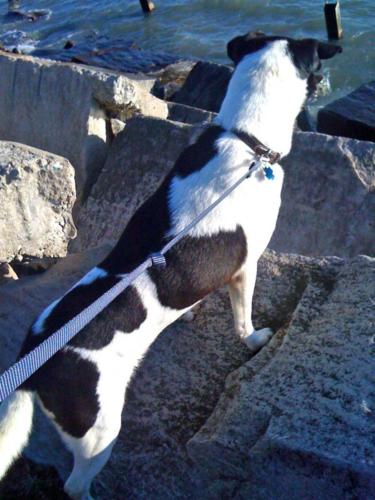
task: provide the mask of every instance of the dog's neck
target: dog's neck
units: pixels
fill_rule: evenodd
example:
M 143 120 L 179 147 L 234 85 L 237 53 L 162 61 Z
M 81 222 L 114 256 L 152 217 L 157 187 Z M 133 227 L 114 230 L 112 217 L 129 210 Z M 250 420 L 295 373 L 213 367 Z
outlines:
M 306 98 L 307 82 L 300 78 L 286 48 L 287 41 L 276 41 L 269 46 L 255 53 L 245 56 L 238 65 L 232 77 L 219 113 L 215 121 L 227 130 L 239 130 L 252 135 L 271 149 L 284 155 L 289 154 L 295 120 Z

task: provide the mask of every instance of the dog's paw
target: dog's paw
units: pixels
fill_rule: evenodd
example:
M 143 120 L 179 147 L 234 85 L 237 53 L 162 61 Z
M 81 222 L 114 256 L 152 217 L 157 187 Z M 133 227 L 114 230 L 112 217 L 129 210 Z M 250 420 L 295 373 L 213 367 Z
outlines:
M 269 342 L 273 335 L 273 331 L 269 328 L 264 328 L 259 330 L 255 330 L 249 335 L 243 339 L 248 348 L 253 352 L 256 352 Z

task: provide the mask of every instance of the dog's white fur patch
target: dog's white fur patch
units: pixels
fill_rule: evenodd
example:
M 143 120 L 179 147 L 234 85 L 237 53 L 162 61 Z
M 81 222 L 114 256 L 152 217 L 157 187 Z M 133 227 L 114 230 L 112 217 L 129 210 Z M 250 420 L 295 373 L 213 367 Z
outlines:
M 94 268 L 90 270 L 87 274 L 72 287 L 69 291 L 79 286 L 89 285 L 99 278 L 103 278 L 108 276 L 108 272 L 107 272 L 103 269 L 99 267 L 94 267 Z
M 33 395 L 26 391 L 18 390 L 9 396 L 0 406 L 0 479 L 5 474 L 8 468 L 23 450 L 27 443 L 32 426 L 33 408 Z
M 58 303 L 60 302 L 61 298 L 54 300 L 47 308 L 46 307 L 43 311 L 39 316 L 35 322 L 32 327 L 32 332 L 37 335 L 38 334 L 43 333 L 44 329 L 44 325 L 46 320 L 50 315 Z

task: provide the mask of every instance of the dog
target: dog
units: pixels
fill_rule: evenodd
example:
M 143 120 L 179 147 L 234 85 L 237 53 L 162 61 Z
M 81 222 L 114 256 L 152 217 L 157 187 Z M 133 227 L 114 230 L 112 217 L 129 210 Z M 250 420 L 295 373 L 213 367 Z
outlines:
M 206 126 L 199 138 L 182 152 L 171 171 L 154 194 L 136 211 L 116 245 L 107 257 L 62 297 L 50 304 L 33 323 L 21 350 L 20 358 L 100 296 L 180 231 L 245 173 L 260 154 L 266 155 L 271 165 L 259 168 L 198 224 L 174 247 L 166 254 L 166 267 L 152 267 L 141 275 L 97 317 L 7 399 L 0 408 L 0 478 L 27 443 L 32 424 L 33 402 L 35 396 L 46 414 L 51 418 L 63 440 L 74 456 L 73 469 L 63 488 L 72 499 L 90 499 L 90 485 L 107 461 L 119 432 L 126 388 L 147 349 L 163 329 L 217 288 L 228 284 L 236 332 L 253 353 L 269 342 L 273 332 L 268 328 L 255 330 L 252 323 L 252 299 L 257 270 L 257 262 L 271 238 L 279 211 L 283 172 L 276 160 L 290 151 L 295 120 L 308 94 L 313 92 L 322 60 L 332 58 L 342 48 L 312 39 L 295 39 L 258 33 L 250 33 L 231 40 L 227 46 L 228 54 L 236 66 L 219 113 L 214 123 Z M 127 312 L 125 320 L 119 321 L 119 310 Z

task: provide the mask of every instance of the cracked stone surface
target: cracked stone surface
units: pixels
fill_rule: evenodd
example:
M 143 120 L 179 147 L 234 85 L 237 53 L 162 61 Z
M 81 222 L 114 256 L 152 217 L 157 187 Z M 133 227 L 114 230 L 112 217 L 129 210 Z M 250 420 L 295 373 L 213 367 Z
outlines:
M 336 281 L 330 284 L 312 281 L 305 290 L 282 340 L 272 354 L 267 348 L 227 378 L 225 391 L 211 417 L 187 445 L 189 455 L 206 478 L 207 498 L 221 498 L 229 492 L 231 498 L 266 499 L 270 498 L 289 499 L 373 498 L 375 493 L 375 376 L 374 365 L 375 343 L 375 258 L 360 256 L 345 264 Z
M 354 256 L 360 254 L 375 256 L 375 143 L 314 133 L 298 133 L 294 135 L 291 153 L 282 162 L 285 172 L 285 177 L 282 195 L 282 201 L 277 226 L 269 247 L 278 251 L 291 252 L 306 255 L 321 255 Z

